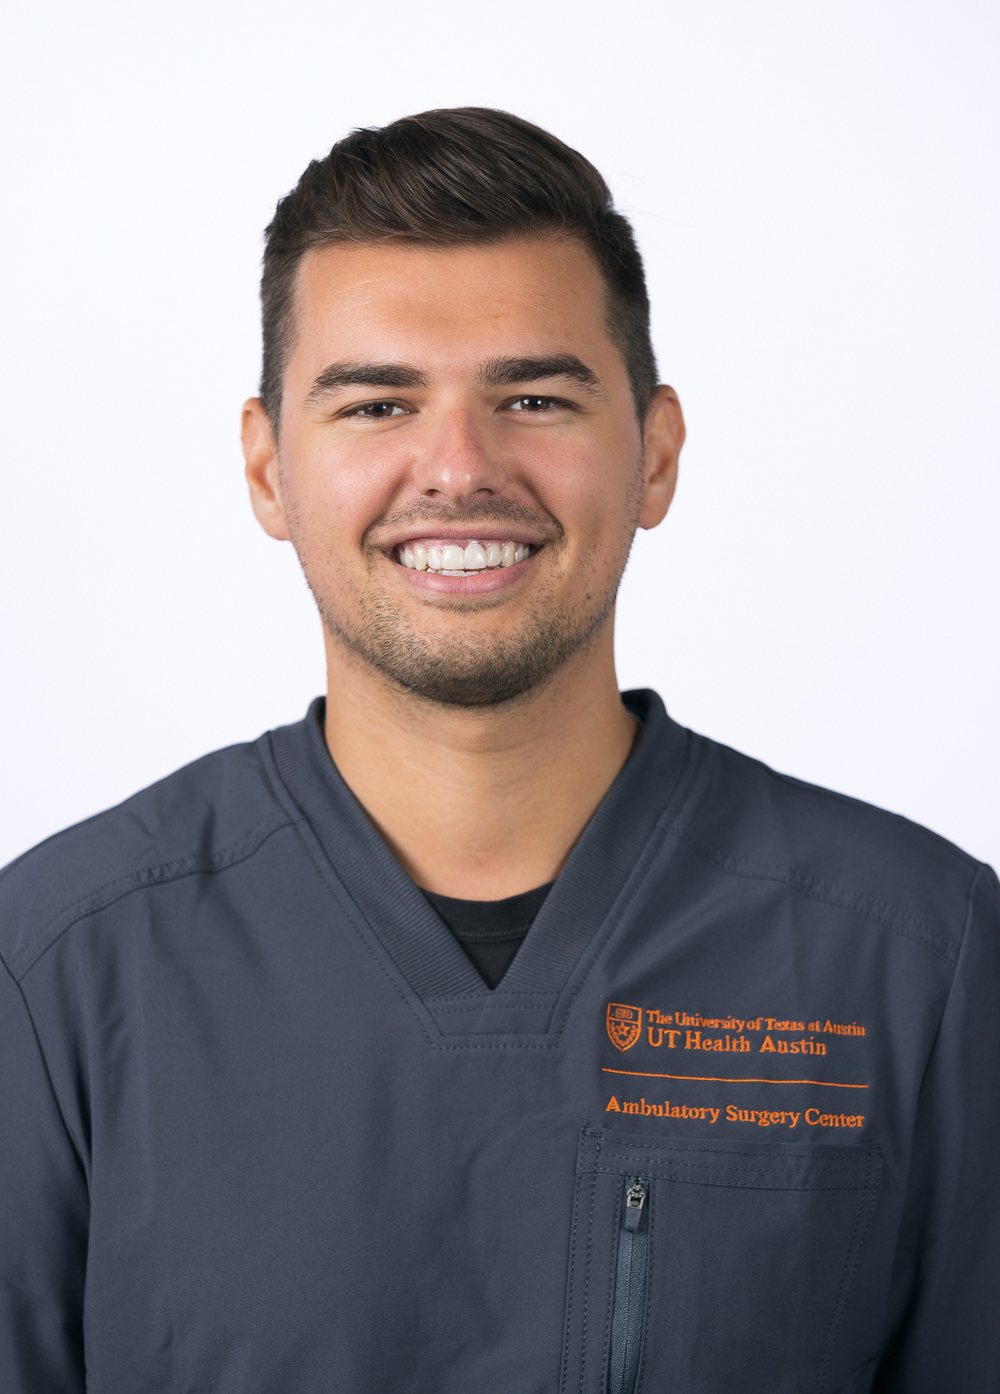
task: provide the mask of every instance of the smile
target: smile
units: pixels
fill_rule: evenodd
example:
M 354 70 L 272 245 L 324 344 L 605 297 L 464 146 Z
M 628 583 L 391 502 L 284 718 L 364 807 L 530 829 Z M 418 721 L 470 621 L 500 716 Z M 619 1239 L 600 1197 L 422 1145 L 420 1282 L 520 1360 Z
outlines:
M 468 540 L 464 547 L 454 542 L 437 542 L 431 539 L 408 541 L 394 548 L 395 557 L 402 566 L 419 571 L 430 571 L 444 576 L 462 577 L 484 571 L 511 567 L 525 560 L 532 552 L 531 545 L 510 541 L 505 542 Z

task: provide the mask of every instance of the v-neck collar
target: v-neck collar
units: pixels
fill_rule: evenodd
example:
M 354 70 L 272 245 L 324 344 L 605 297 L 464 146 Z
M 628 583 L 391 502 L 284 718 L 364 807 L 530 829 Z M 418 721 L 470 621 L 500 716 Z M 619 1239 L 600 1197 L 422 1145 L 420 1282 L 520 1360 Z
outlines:
M 268 738 L 279 777 L 309 823 L 326 856 L 371 929 L 408 984 L 429 1009 L 459 999 L 473 1007 L 490 1005 L 495 1030 L 524 1030 L 519 1005 L 534 1013 L 532 1031 L 539 1030 L 538 1010 L 553 1005 L 629 879 L 660 818 L 677 797 L 689 754 L 691 734 L 670 719 L 658 694 L 645 689 L 623 693 L 623 702 L 644 722 L 631 754 L 581 835 L 511 965 L 496 989 L 490 991 L 446 925 L 389 849 L 337 769 L 324 739 L 325 699 L 316 698 L 303 721 L 271 732 Z

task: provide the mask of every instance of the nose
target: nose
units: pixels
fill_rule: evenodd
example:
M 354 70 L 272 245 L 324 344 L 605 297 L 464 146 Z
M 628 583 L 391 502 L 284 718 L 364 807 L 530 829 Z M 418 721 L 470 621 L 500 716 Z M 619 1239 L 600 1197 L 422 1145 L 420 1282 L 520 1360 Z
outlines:
M 476 420 L 472 412 L 460 406 L 438 408 L 432 417 L 413 467 L 414 483 L 424 497 L 459 507 L 500 491 L 507 475 L 496 455 L 496 446 L 491 450 L 484 425 Z

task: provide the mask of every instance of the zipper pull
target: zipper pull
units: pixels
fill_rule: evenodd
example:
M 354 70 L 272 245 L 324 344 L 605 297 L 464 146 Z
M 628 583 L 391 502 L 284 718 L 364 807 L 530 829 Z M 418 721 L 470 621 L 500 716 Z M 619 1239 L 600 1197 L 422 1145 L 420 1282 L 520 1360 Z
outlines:
M 626 1194 L 625 1222 L 625 1229 L 629 1231 L 636 1231 L 639 1227 L 642 1211 L 648 1192 L 638 1179 L 629 1188 Z

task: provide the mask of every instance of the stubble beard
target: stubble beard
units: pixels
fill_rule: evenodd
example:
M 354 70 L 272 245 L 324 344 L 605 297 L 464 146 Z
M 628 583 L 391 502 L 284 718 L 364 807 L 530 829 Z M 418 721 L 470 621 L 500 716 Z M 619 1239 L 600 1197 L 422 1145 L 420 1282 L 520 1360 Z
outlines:
M 377 575 L 385 557 L 373 542 L 364 543 L 369 584 L 360 590 L 337 571 L 308 566 L 294 525 L 292 539 L 325 628 L 333 637 L 397 688 L 437 705 L 472 708 L 496 706 L 526 697 L 545 685 L 573 656 L 587 649 L 611 618 L 634 527 L 623 540 L 622 555 L 609 576 L 590 575 L 579 606 L 556 598 L 554 583 L 541 587 L 516 632 L 503 636 L 471 631 L 429 635 L 378 586 Z M 529 516 L 498 499 L 487 506 L 447 520 L 468 525 L 472 536 L 477 523 L 524 522 Z M 478 615 L 507 603 L 502 591 L 494 599 L 451 603 L 451 614 Z M 545 548 L 558 554 L 565 546 L 563 531 L 551 518 Z M 406 522 L 419 520 L 429 536 L 434 534 L 434 520 L 422 510 L 407 517 Z M 355 603 L 349 607 L 340 602 L 353 593 Z
M 362 600 L 356 623 L 350 626 L 316 595 L 321 616 L 328 631 L 400 689 L 435 703 L 463 707 L 495 706 L 520 698 L 544 685 L 574 654 L 586 647 L 613 611 L 615 595 L 611 591 L 592 614 L 583 616 L 566 606 L 535 604 L 515 633 L 505 637 L 468 633 L 431 638 L 396 608 L 384 594 Z M 452 610 L 463 613 L 460 602 Z M 481 603 L 474 610 L 490 609 Z

